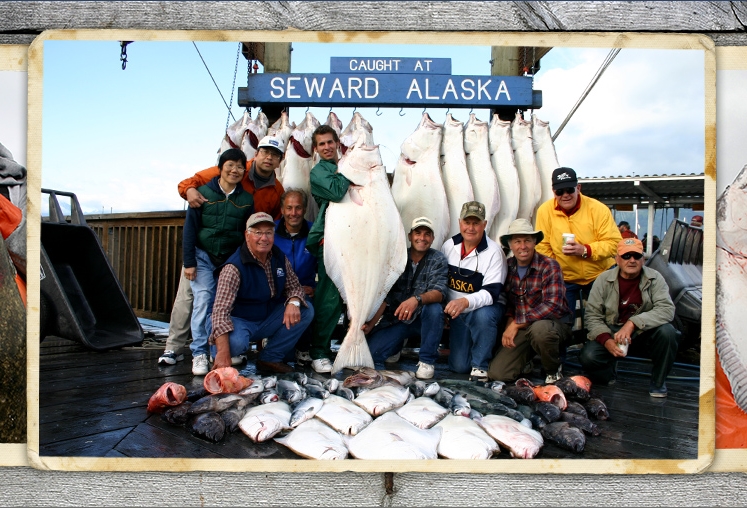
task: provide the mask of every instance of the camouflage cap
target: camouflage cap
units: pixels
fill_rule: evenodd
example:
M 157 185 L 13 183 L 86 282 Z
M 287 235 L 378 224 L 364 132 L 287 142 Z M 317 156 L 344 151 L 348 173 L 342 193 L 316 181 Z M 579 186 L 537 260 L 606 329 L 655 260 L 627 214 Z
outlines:
M 486 216 L 485 205 L 479 202 L 475 201 L 465 202 L 462 207 L 459 218 L 462 220 L 468 217 L 475 217 L 484 222 Z

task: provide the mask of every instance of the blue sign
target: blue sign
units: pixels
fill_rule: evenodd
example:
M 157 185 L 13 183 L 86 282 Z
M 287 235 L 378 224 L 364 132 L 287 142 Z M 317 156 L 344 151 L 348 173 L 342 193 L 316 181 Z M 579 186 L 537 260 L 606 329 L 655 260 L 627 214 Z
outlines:
M 520 76 L 456 76 L 432 74 L 293 74 L 259 73 L 249 75 L 247 86 L 238 89 L 238 105 L 242 107 L 257 107 L 266 104 L 282 104 L 286 105 L 360 107 L 424 107 L 476 108 L 509 107 L 537 109 L 541 107 L 541 91 L 532 91 L 532 78 Z
M 436 74 L 451 75 L 451 58 L 403 58 L 381 57 L 330 57 L 330 72 L 346 74 L 381 74 L 388 73 L 411 74 Z

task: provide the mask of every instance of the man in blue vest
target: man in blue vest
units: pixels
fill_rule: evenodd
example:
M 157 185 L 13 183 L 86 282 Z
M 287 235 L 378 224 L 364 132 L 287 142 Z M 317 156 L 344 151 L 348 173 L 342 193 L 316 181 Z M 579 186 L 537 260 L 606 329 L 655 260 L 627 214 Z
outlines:
M 256 362 L 257 371 L 284 373 L 294 371 L 284 360 L 293 348 L 314 317 L 313 307 L 306 301 L 304 291 L 288 259 L 274 243 L 275 225 L 272 216 L 261 212 L 251 215 L 246 225 L 245 241 L 219 270 L 216 295 L 210 325 L 212 329 L 210 337 L 211 350 L 215 359 L 213 369 L 231 366 L 231 357 L 245 353 L 249 348 L 250 342 L 268 338 L 267 346 L 262 349 Z
M 317 258 L 310 253 L 306 246 L 307 239 L 312 223 L 304 219 L 308 205 L 308 195 L 303 189 L 287 189 L 280 198 L 282 218 L 275 222 L 275 244 L 288 258 L 303 288 L 305 294 L 312 304 L 316 286 L 317 264 Z M 297 345 L 296 356 L 296 362 L 308 364 L 312 362 L 309 352 L 313 324 L 306 329 Z

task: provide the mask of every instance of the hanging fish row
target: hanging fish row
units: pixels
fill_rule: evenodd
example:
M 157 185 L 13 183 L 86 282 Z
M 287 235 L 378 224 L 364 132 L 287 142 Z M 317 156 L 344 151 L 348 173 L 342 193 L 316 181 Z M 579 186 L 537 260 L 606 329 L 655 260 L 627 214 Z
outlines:
M 605 403 L 590 396 L 591 382 L 583 376 L 564 377 L 554 385 L 536 386 L 524 378 L 509 386 L 501 382 L 477 383 L 461 380 L 443 380 L 426 384 L 409 371 L 362 369 L 340 383 L 337 379 L 297 372 L 277 377 L 244 377 L 231 367 L 211 371 L 205 378 L 203 388 L 188 394 L 184 386 L 167 382 L 149 399 L 148 412 L 161 414 L 162 419 L 174 425 L 185 425 L 195 436 L 218 443 L 225 435 L 238 429 L 257 444 L 273 439 L 301 457 L 324 460 L 353 458 L 374 460 L 445 459 L 489 459 L 505 450 L 514 458 L 535 458 L 547 441 L 576 453 L 583 453 L 587 435 L 598 436 L 601 429 L 589 419 L 606 420 L 609 416 Z

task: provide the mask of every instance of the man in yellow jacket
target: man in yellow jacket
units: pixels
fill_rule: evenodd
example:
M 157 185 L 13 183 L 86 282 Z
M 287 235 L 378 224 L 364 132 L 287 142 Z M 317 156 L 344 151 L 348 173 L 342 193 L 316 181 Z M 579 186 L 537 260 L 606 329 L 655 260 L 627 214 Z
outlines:
M 544 202 L 537 211 L 535 228 L 544 233 L 544 238 L 536 247 L 536 251 L 557 261 L 561 268 L 566 289 L 566 296 L 570 310 L 574 312 L 577 299 L 587 299 L 593 282 L 602 272 L 614 265 L 618 242 L 622 239 L 609 207 L 599 201 L 581 194 L 581 189 L 574 169 L 561 167 L 554 170 L 552 174 L 552 187 L 556 197 Z

